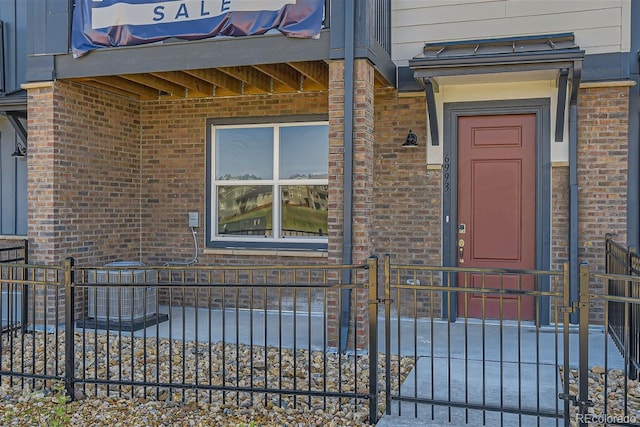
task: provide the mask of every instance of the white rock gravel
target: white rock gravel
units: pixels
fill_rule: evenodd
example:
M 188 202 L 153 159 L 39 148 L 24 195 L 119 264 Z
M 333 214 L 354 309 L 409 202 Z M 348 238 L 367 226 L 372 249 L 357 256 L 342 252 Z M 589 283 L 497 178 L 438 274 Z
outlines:
M 610 369 L 606 372 L 603 366 L 593 366 L 588 374 L 589 390 L 589 399 L 593 404 L 588 410 L 589 416 L 585 421 L 589 421 L 589 425 L 600 426 L 618 423 L 630 425 L 640 424 L 640 382 L 636 380 L 626 379 L 623 371 L 619 369 Z M 569 383 L 570 395 L 579 396 L 579 387 L 578 370 L 572 369 L 569 373 Z M 572 404 L 570 418 L 572 426 L 577 426 L 579 421 L 577 416 L 578 408 Z M 625 409 L 625 389 L 627 400 Z M 563 371 L 560 367 L 561 379 Z M 605 396 L 607 409 L 605 412 Z M 606 395 L 605 392 L 605 377 L 606 381 Z
M 76 385 L 75 401 L 65 403 L 60 384 L 39 380 L 22 382 L 3 375 L 0 390 L 0 424 L 10 426 L 195 426 L 368 426 L 368 401 L 364 399 L 310 397 L 259 393 L 245 393 L 187 390 L 149 387 L 113 386 Z M 293 350 L 230 344 L 223 347 L 221 343 L 201 344 L 152 338 L 131 340 L 128 336 L 113 334 L 94 334 L 75 335 L 76 357 L 76 372 L 85 374 L 86 378 L 160 381 L 165 384 L 170 381 L 203 384 L 263 387 L 293 390 L 368 392 L 368 356 L 349 357 L 337 354 L 297 350 L 294 356 Z M 57 366 L 55 356 L 56 334 L 35 333 L 12 343 L 13 354 L 7 336 L 3 337 L 1 356 L 2 370 L 24 365 L 29 372 L 63 375 L 64 333 L 59 334 L 57 339 L 58 355 Z M 394 358 L 391 367 L 394 380 L 392 386 L 395 393 L 414 365 L 412 358 Z M 378 414 L 384 410 L 384 358 L 379 357 L 379 393 Z M 80 357 L 80 350 L 85 347 L 86 363 Z M 47 355 L 45 364 L 44 351 L 46 345 Z

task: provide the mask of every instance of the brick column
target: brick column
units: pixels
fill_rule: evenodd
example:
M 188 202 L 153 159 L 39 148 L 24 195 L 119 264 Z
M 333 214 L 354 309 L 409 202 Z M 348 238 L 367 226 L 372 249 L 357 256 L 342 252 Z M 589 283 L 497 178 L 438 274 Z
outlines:
M 352 246 L 352 264 L 363 264 L 371 253 L 372 247 L 370 235 L 372 228 L 374 159 L 373 155 L 374 135 L 374 69 L 367 60 L 356 60 L 354 66 L 354 117 L 353 140 L 353 216 L 344 220 L 352 222 L 353 237 Z M 344 71 L 345 65 L 343 61 L 335 61 L 330 64 L 329 91 L 329 244 L 328 252 L 329 262 L 333 264 L 341 264 L 344 226 L 343 220 L 344 174 L 345 169 L 344 156 L 344 116 L 345 88 Z M 356 348 L 363 348 L 367 347 L 368 303 L 367 292 L 352 293 L 351 322 L 348 338 L 349 348 L 354 347 L 353 326 L 357 326 Z M 331 308 L 328 319 L 329 329 L 329 346 L 338 347 L 339 319 L 339 293 L 330 294 Z M 353 275 L 352 282 L 366 283 L 366 276 L 363 271 Z
M 53 83 L 46 83 L 28 89 L 28 129 L 29 133 L 28 150 L 28 236 L 30 244 L 30 262 L 37 264 L 48 264 L 59 261 L 55 253 L 57 238 L 55 228 L 55 187 L 57 180 L 55 174 L 55 139 L 54 116 L 54 90 Z
M 28 180 L 27 186 L 28 200 L 28 235 L 30 250 L 29 260 L 31 264 L 62 266 L 56 254 L 60 236 L 56 228 L 58 211 L 56 209 L 56 186 L 59 181 L 56 177 L 56 157 L 54 101 L 54 83 L 45 83 L 28 89 L 28 126 L 29 136 L 27 152 Z M 32 327 L 48 329 L 64 321 L 64 293 L 56 289 L 55 285 L 29 286 L 28 295 L 29 306 L 27 324 Z M 29 278 L 44 282 L 55 281 L 56 275 L 53 270 L 37 269 L 28 273 Z
M 613 233 L 620 244 L 626 245 L 627 180 L 628 174 L 628 131 L 629 87 L 603 84 L 581 88 L 578 98 L 578 171 L 579 201 L 579 260 L 589 262 L 591 271 L 604 271 L 605 250 L 604 245 L 606 233 Z M 602 324 L 604 320 L 604 305 L 598 304 L 590 310 L 590 322 Z M 601 287 L 592 282 L 592 293 L 602 293 Z
M 139 103 L 66 80 L 47 83 L 27 85 L 28 95 L 28 235 L 30 243 L 30 263 L 51 266 L 51 269 L 36 269 L 42 281 L 55 282 L 53 267 L 61 267 L 66 257 L 73 256 L 79 265 L 100 265 L 111 259 L 136 259 L 139 255 L 140 213 L 140 144 Z M 63 323 L 64 295 L 62 291 L 55 293 L 53 285 L 35 287 L 35 324 Z

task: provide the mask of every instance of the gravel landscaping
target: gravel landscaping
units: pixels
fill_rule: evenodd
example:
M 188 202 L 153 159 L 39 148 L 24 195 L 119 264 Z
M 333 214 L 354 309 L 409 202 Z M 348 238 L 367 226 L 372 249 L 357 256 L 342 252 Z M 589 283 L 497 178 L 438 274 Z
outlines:
M 600 426 L 611 424 L 640 424 L 640 381 L 626 379 L 627 410 L 625 415 L 625 379 L 623 371 L 619 369 L 611 369 L 607 371 L 601 366 L 593 366 L 590 370 L 588 378 L 589 384 L 589 398 L 593 405 L 589 409 L 589 416 L 583 421 L 588 421 L 589 425 Z M 571 395 L 579 396 L 578 370 L 572 369 L 569 375 L 569 386 Z M 577 406 L 571 406 L 571 426 L 578 426 Z M 606 375 L 606 406 L 607 410 L 605 415 L 605 373 Z M 562 379 L 562 367 L 560 373 Z
M 298 426 L 368 426 L 368 400 L 361 399 L 267 393 L 226 392 L 204 391 L 122 385 L 76 385 L 75 401 L 67 402 L 61 383 L 39 380 L 12 385 L 9 377 L 3 376 L 0 391 L 0 424 L 10 426 L 59 426 L 63 425 L 102 426 L 265 426 L 277 425 Z M 222 385 L 233 386 L 291 390 L 334 391 L 366 393 L 368 389 L 368 356 L 340 356 L 335 353 L 311 352 L 267 347 L 227 344 L 223 347 L 221 343 L 202 344 L 151 338 L 145 340 L 115 335 L 75 334 L 76 350 L 85 348 L 86 362 L 76 353 L 76 372 L 90 378 L 158 381 L 162 383 L 175 382 Z M 27 372 L 55 374 L 55 334 L 34 333 L 18 344 L 14 341 L 12 357 L 6 338 L 2 347 L 2 370 L 8 370 L 9 360 L 22 364 L 23 353 Z M 394 380 L 392 386 L 395 393 L 413 367 L 413 359 L 395 357 L 391 367 Z M 382 415 L 384 402 L 384 358 L 380 357 L 378 386 L 380 393 L 378 412 Z M 64 333 L 58 337 L 58 376 L 64 367 Z M 46 364 L 43 357 L 45 344 L 48 352 Z
M 136 382 L 144 380 L 163 383 L 204 384 L 218 386 L 310 391 L 308 395 L 279 394 L 270 392 L 207 391 L 203 390 L 122 385 L 77 384 L 74 400 L 68 403 L 62 383 L 53 381 L 12 379 L 3 375 L 0 387 L 0 426 L 235 426 L 368 426 L 368 400 L 349 397 L 327 397 L 312 392 L 368 393 L 368 356 L 348 356 L 297 349 L 295 353 L 291 349 L 218 343 L 200 343 L 151 338 L 141 339 L 120 334 L 75 334 L 75 364 L 77 376 L 98 380 L 119 379 Z M 640 381 L 626 380 L 627 414 L 624 410 L 625 380 L 623 371 L 593 366 L 589 374 L 590 399 L 595 404 L 589 408 L 590 426 L 617 422 L 640 423 Z M 24 372 L 62 376 L 64 367 L 64 334 L 36 333 L 13 337 L 12 344 L 4 334 L 0 350 L 3 371 L 24 366 Z M 413 359 L 394 356 L 391 367 L 394 394 L 414 366 Z M 383 413 L 385 358 L 379 356 L 378 415 Z M 572 395 L 578 395 L 578 372 L 571 369 L 569 387 Z M 572 406 L 571 425 L 578 425 L 577 407 Z M 605 417 L 605 395 L 607 412 Z

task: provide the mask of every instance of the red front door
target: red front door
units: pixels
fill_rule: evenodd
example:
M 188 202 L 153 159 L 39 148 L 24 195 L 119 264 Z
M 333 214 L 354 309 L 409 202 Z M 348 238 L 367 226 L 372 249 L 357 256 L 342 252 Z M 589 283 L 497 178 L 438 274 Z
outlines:
M 458 217 L 457 252 L 458 266 L 517 269 L 535 269 L 536 179 L 536 114 L 514 114 L 508 115 L 458 117 L 458 186 L 457 191 Z M 516 296 L 508 295 L 502 296 L 460 292 L 458 298 L 458 314 L 462 316 L 530 320 L 534 318 L 533 298 Z M 505 276 L 472 274 L 465 277 L 461 273 L 458 286 L 493 288 L 534 289 L 533 276 Z

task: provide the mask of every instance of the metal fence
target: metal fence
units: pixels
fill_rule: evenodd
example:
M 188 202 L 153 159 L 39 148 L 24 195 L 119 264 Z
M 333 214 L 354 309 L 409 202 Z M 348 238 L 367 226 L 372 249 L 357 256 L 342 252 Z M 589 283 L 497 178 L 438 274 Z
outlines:
M 385 339 L 386 368 L 401 363 L 393 354 L 410 355 L 416 366 L 400 391 L 392 394 L 389 379 L 394 376 L 387 371 L 386 414 L 412 416 L 439 424 L 504 425 L 556 425 L 563 422 L 570 402 L 558 399 L 558 395 L 569 394 L 568 370 L 564 371 L 563 381 L 559 383 L 559 367 L 568 366 L 569 338 L 568 312 L 559 309 L 569 305 L 567 279 L 568 271 L 520 271 L 438 267 L 392 264 L 387 256 L 384 267 Z M 551 323 L 541 325 L 542 311 L 550 308 L 552 312 Z
M 628 363 L 628 374 L 630 378 L 637 379 L 640 366 L 640 309 L 636 304 L 631 304 L 627 301 L 612 301 L 608 306 L 607 322 L 609 331 L 617 347 L 626 358 Z M 606 274 L 640 277 L 640 256 L 634 248 L 627 248 L 613 241 L 613 235 L 607 234 L 605 238 L 606 258 Z M 606 281 L 607 293 L 610 297 L 640 298 L 640 288 L 636 282 L 625 277 L 616 279 L 612 278 Z
M 21 331 L 5 331 L 0 342 L 0 378 L 3 384 L 43 388 L 49 380 L 63 380 L 69 396 L 113 396 L 179 402 L 218 402 L 224 405 L 322 409 L 332 405 L 352 414 L 353 422 L 376 423 L 383 412 L 437 422 L 476 425 L 587 425 L 591 422 L 605 424 L 640 425 L 640 385 L 630 378 L 632 364 L 629 332 L 613 337 L 612 311 L 623 312 L 622 332 L 630 330 L 631 313 L 638 307 L 640 299 L 632 294 L 616 295 L 609 291 L 622 284 L 624 290 L 639 286 L 640 278 L 628 275 L 591 273 L 587 265 L 580 266 L 579 301 L 569 301 L 569 265 L 558 271 L 479 269 L 396 264 L 388 256 L 380 266 L 374 256 L 364 265 L 338 266 L 125 266 L 77 267 L 70 258 L 60 267 L 0 263 L 2 289 L 29 293 Z M 342 292 L 351 292 L 349 328 L 341 328 Z M 590 312 L 605 314 L 602 325 L 589 325 Z M 569 325 L 570 313 L 578 313 L 579 325 Z M 346 333 L 349 351 L 338 351 Z M 622 356 L 615 344 L 621 341 Z
M 0 247 L 0 264 L 5 263 L 19 263 L 28 264 L 28 240 L 15 241 L 17 242 L 14 244 L 10 244 L 6 246 Z
M 640 286 L 640 277 L 627 275 L 594 273 L 589 276 L 593 284 L 598 284 L 591 289 L 605 289 L 603 293 L 590 291 L 582 300 L 587 309 L 599 305 L 604 306 L 604 332 L 600 339 L 600 343 L 592 341 L 589 346 L 581 347 L 580 379 L 584 379 L 580 384 L 578 401 L 584 404 L 585 421 L 610 425 L 640 425 L 640 403 L 638 397 L 639 388 L 636 380 L 638 371 L 638 327 L 637 323 L 640 310 L 640 298 L 637 290 Z M 583 366 L 591 360 L 594 347 L 601 350 L 606 355 L 600 366 L 590 363 L 588 368 Z M 580 316 L 586 316 L 583 312 L 589 310 L 582 310 Z
M 367 266 L 303 266 L 155 267 L 129 266 L 107 267 L 76 267 L 70 259 L 60 268 L 13 264 L 2 271 L 23 271 L 25 276 L 3 274 L 2 285 L 20 289 L 28 285 L 33 289 L 28 300 L 29 326 L 25 334 L 4 334 L 0 343 L 0 377 L 6 385 L 29 384 L 31 389 L 43 388 L 48 380 L 64 380 L 68 395 L 94 397 L 114 396 L 177 402 L 213 402 L 241 407 L 274 406 L 323 410 L 329 405 L 353 414 L 354 419 L 365 423 L 369 418 L 369 406 L 377 410 L 368 375 L 371 359 L 376 353 L 359 354 L 357 350 L 369 330 L 366 322 L 352 321 L 348 330 L 339 327 L 338 314 L 342 309 L 338 293 L 349 290 L 352 295 L 351 312 L 356 320 L 358 307 L 367 307 L 369 282 Z M 336 351 L 344 333 L 348 334 L 349 352 Z M 343 276 L 353 278 L 344 283 Z
M 24 300 L 23 297 L 28 298 L 27 287 L 14 284 L 13 279 L 17 278 L 21 280 L 24 276 L 24 270 L 8 269 L 0 269 L 0 280 L 4 279 L 8 282 L 0 281 L 0 331 L 5 332 L 12 330 L 16 330 L 26 323 L 26 311 L 23 305 Z M 7 264 L 28 263 L 28 240 L 15 241 L 6 246 L 0 247 L 0 265 Z

